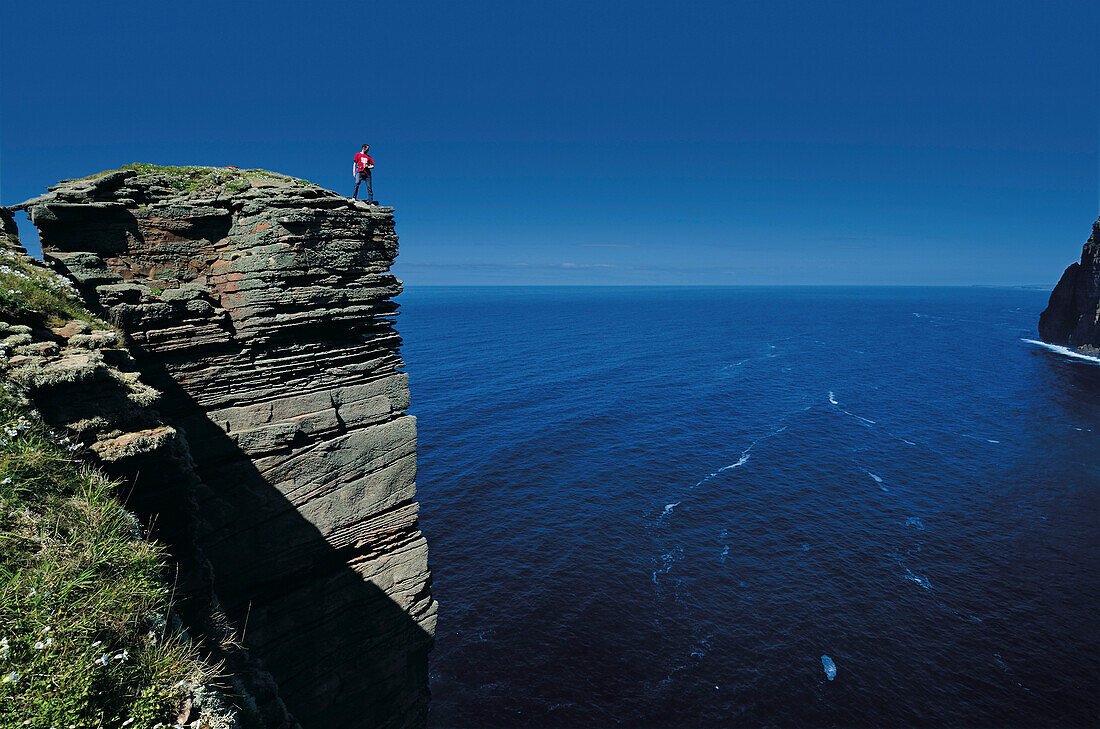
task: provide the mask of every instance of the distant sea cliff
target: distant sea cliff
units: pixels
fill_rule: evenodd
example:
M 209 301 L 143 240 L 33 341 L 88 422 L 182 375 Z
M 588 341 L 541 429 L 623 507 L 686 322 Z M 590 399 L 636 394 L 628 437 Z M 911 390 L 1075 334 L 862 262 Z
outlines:
M 1039 322 L 1039 334 L 1048 343 L 1072 347 L 1089 354 L 1100 354 L 1100 218 L 1093 225 L 1092 234 L 1084 245 L 1080 262 L 1072 263 L 1065 271 L 1052 293 L 1046 310 L 1041 314 Z

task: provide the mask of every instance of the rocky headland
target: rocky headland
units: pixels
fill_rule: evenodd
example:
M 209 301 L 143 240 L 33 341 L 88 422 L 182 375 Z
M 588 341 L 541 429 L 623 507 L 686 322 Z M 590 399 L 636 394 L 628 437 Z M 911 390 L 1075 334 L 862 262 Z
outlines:
M 398 250 L 392 208 L 366 205 L 296 179 L 260 170 L 134 166 L 56 185 L 46 194 L 22 204 L 39 230 L 45 262 L 72 282 L 86 306 L 111 328 L 78 323 L 35 329 L 8 368 L 21 371 L 31 398 L 49 424 L 66 428 L 101 468 L 130 485 L 129 505 L 169 550 L 179 572 L 177 594 L 186 627 L 225 663 L 228 679 L 252 696 L 267 727 L 413 727 L 423 725 L 428 707 L 427 656 L 433 641 L 437 606 L 431 595 L 426 542 L 418 527 L 416 492 L 416 433 L 394 320 L 401 283 L 389 272 Z
M 1084 245 L 1080 261 L 1071 264 L 1065 271 L 1052 293 L 1047 308 L 1041 315 L 1039 323 L 1039 332 L 1042 339 L 1048 343 L 1069 346 L 1091 354 L 1100 354 L 1100 219 L 1093 224 L 1092 233 Z

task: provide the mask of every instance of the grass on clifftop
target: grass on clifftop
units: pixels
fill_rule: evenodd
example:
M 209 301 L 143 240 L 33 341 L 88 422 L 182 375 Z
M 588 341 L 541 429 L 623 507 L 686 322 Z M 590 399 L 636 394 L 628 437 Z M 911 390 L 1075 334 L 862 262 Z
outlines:
M 166 177 L 169 185 L 174 189 L 184 192 L 214 190 L 222 188 L 237 192 L 248 188 L 251 184 L 250 179 L 314 188 L 314 184 L 304 180 L 261 169 L 237 169 L 225 167 L 185 166 L 169 166 L 146 163 L 131 163 L 114 170 L 105 171 L 80 179 L 89 180 L 98 178 L 117 171 L 134 170 L 139 176 L 152 175 L 161 175 Z
M 114 497 L 115 484 L 73 461 L 65 443 L 54 439 L 33 413 L 20 406 L 8 391 L 0 388 L 0 727 L 154 727 L 159 722 L 174 725 L 187 684 L 202 683 L 210 673 L 189 647 L 165 627 L 169 591 L 162 579 L 163 557 L 156 546 L 141 539 L 135 520 Z
M 34 312 L 45 315 L 48 323 L 60 323 L 72 320 L 84 321 L 99 328 L 109 328 L 108 325 L 92 316 L 81 303 L 77 293 L 68 280 L 39 265 L 34 265 L 23 260 L 17 253 L 0 248 L 0 313 L 6 310 L 16 313 L 27 313 Z

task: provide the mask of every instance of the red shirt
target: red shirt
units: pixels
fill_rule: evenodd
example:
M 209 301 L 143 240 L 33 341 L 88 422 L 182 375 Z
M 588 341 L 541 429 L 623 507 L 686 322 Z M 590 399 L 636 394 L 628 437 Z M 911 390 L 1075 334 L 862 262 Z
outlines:
M 356 169 L 361 172 L 366 172 L 369 168 L 369 166 L 373 166 L 373 158 L 361 152 L 356 154 L 354 158 Z

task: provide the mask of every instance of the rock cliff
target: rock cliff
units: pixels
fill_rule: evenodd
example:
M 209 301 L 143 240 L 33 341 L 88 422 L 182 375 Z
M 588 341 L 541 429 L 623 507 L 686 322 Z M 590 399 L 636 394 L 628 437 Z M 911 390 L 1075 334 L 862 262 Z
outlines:
M 185 444 L 194 475 L 184 488 L 165 478 L 157 460 L 128 468 L 138 510 L 154 520 L 173 548 L 184 542 L 203 557 L 182 566 L 206 576 L 184 575 L 183 584 L 206 582 L 254 663 L 274 679 L 268 698 L 284 703 L 294 720 L 270 712 L 269 726 L 296 720 L 304 727 L 423 725 L 427 707 L 427 656 L 434 635 L 436 604 L 431 597 L 426 542 L 419 530 L 415 497 L 416 431 L 394 323 L 401 283 L 388 271 L 398 251 L 392 209 L 358 203 L 299 180 L 261 171 L 137 166 L 59 185 L 22 205 L 39 229 L 45 260 L 72 280 L 89 306 L 123 333 L 142 380 L 161 393 L 156 409 L 161 427 Z M 180 508 L 181 497 L 193 501 L 191 510 Z
M 173 569 L 163 576 L 174 580 L 175 598 L 170 615 L 173 631 L 184 621 L 188 640 L 211 665 L 222 665 L 221 676 L 212 684 L 185 683 L 178 723 L 190 724 L 195 720 L 222 729 L 250 726 L 297 727 L 278 694 L 274 681 L 239 644 L 239 635 L 220 607 L 213 591 L 211 565 L 194 540 L 197 508 L 194 498 L 196 475 L 186 441 L 178 430 L 164 422 L 155 408 L 162 395 L 142 381 L 136 362 L 117 331 L 85 309 L 71 283 L 27 254 L 20 244 L 11 210 L 0 207 L 0 278 L 15 288 L 0 293 L 0 382 L 7 396 L 28 406 L 54 428 L 78 461 L 92 465 L 98 473 L 130 484 L 142 470 L 157 474 L 140 491 L 121 494 L 133 509 L 151 505 L 172 517 L 147 526 L 146 533 L 169 545 Z M 146 609 L 138 604 L 132 609 L 141 616 Z
M 1047 309 L 1041 314 L 1039 325 L 1040 336 L 1046 342 L 1093 350 L 1100 349 L 1100 219 L 1093 224 L 1092 234 L 1084 245 L 1080 262 L 1071 264 L 1064 273 L 1051 295 Z

